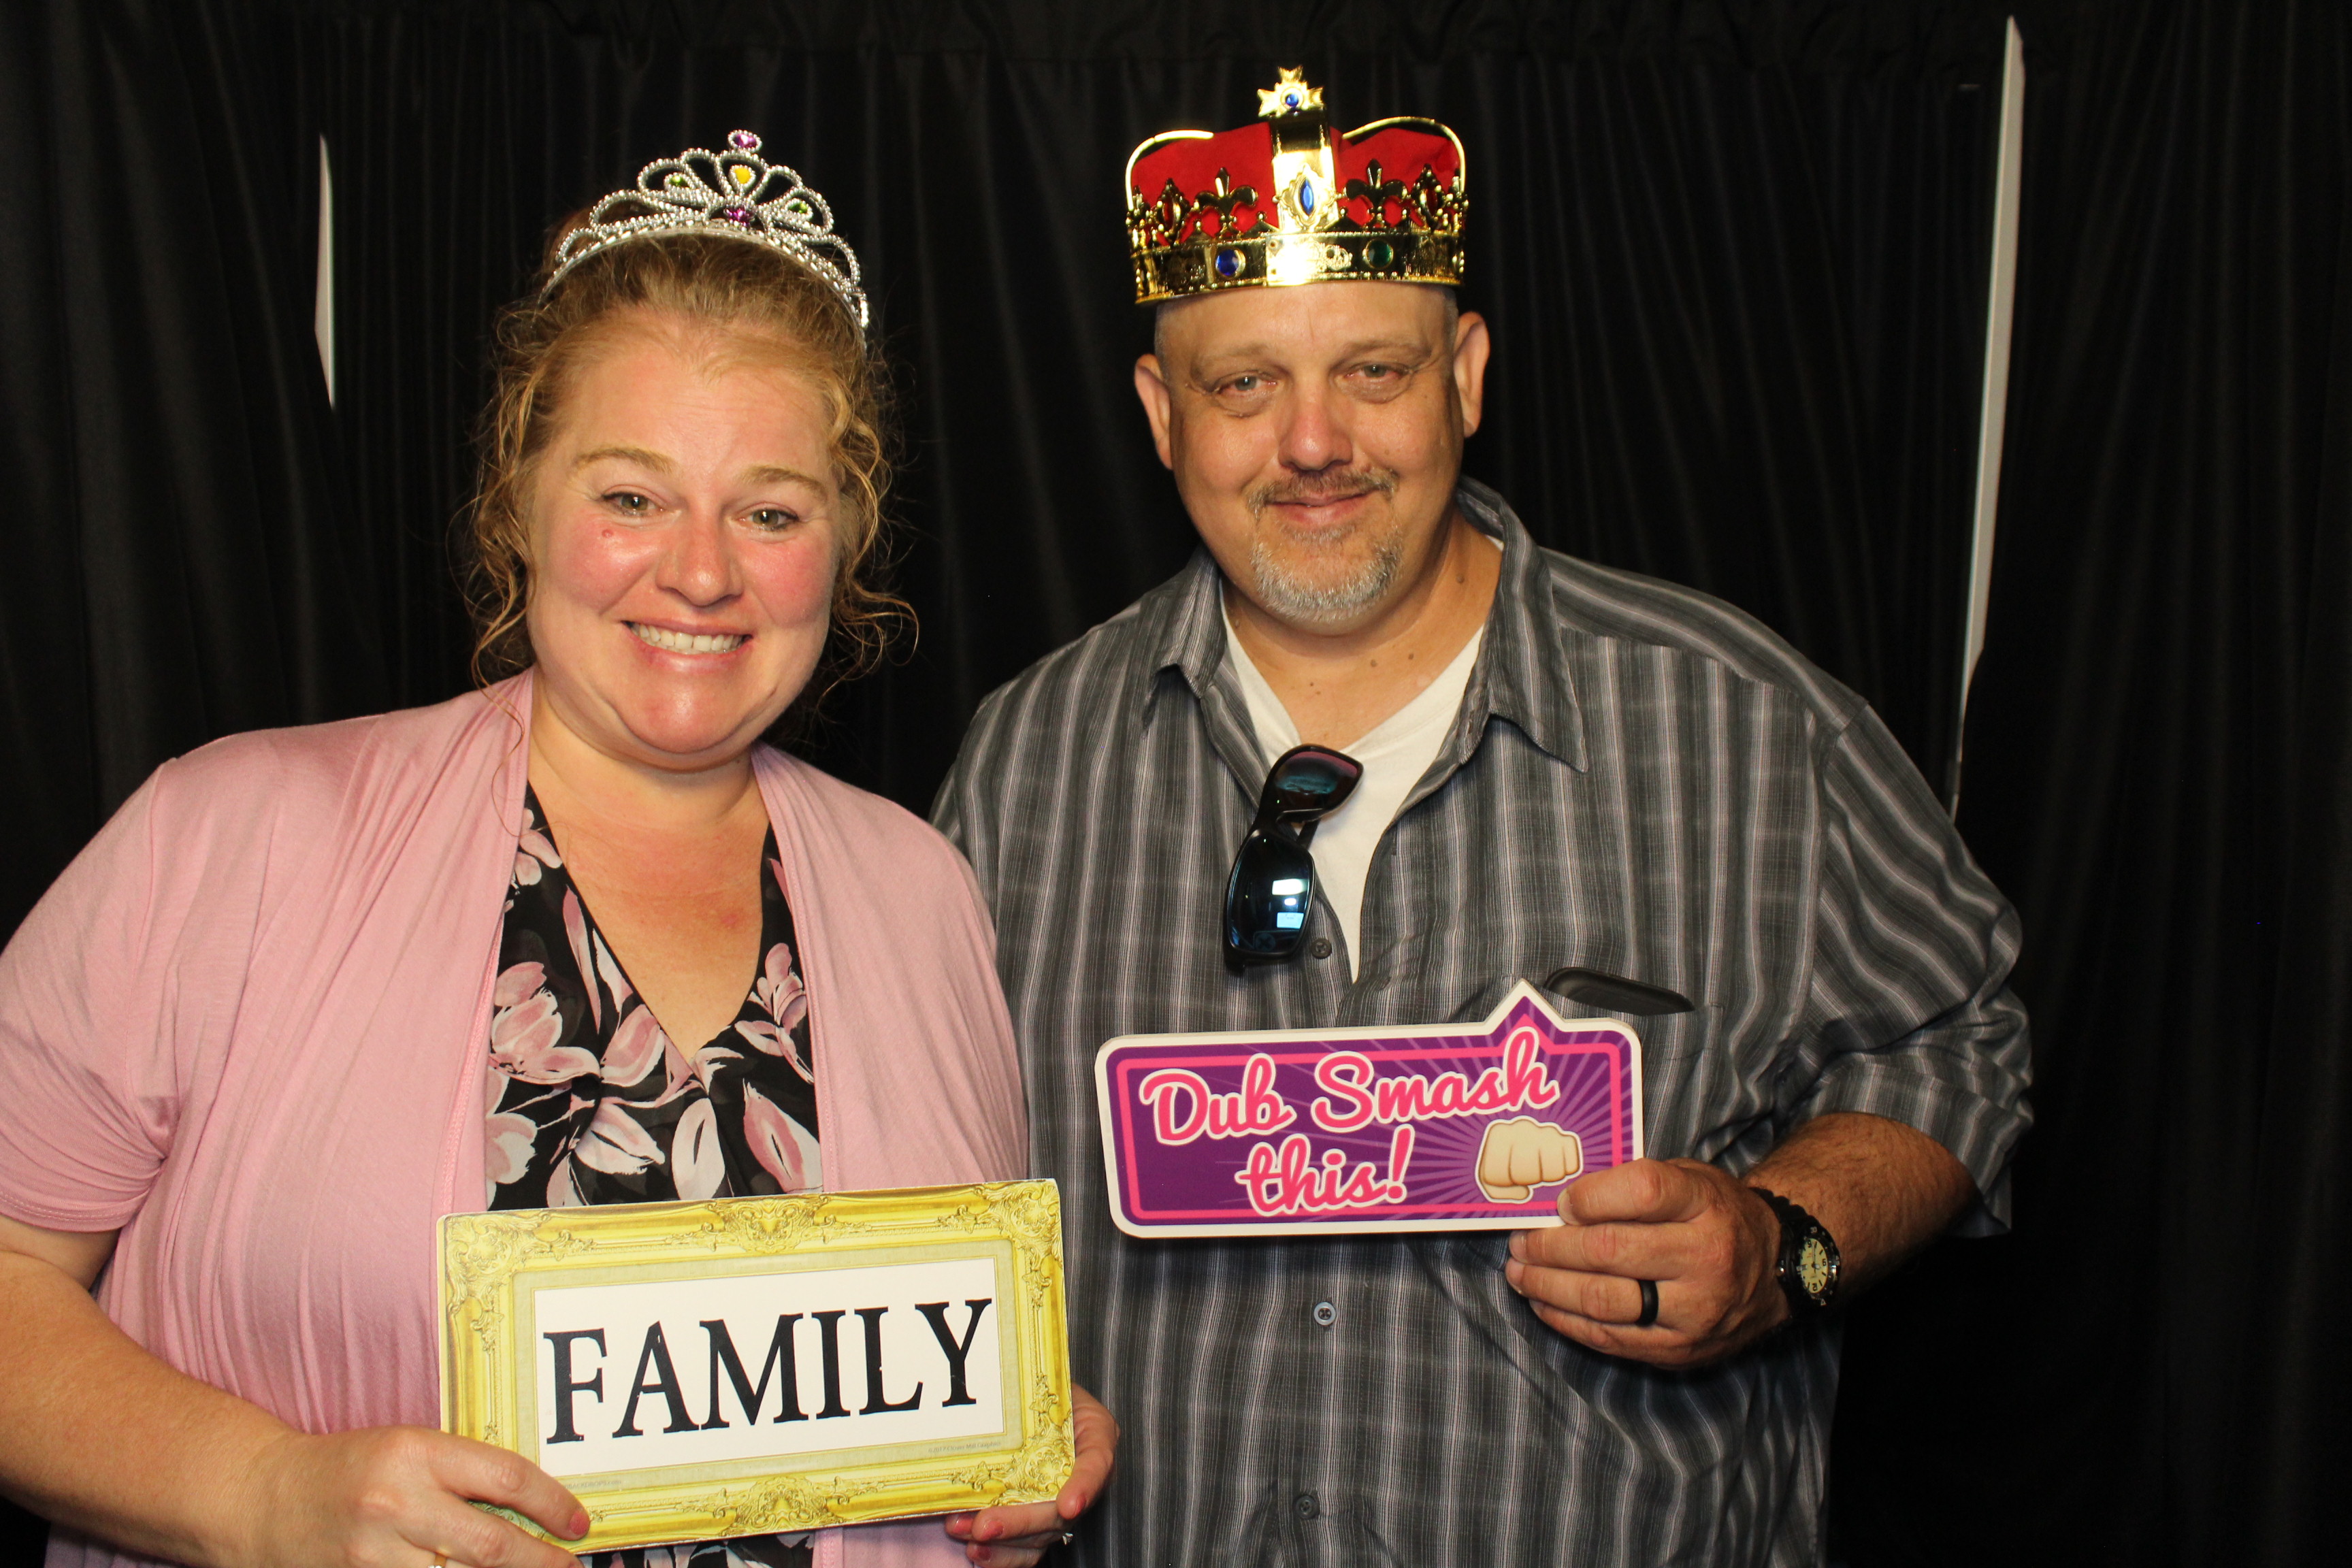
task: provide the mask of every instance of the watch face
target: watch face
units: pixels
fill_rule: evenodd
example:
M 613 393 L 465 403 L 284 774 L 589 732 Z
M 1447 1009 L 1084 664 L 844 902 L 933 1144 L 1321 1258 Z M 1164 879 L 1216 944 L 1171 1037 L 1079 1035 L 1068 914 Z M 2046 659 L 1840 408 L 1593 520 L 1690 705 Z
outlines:
M 1822 1299 L 1832 1284 L 1832 1266 L 1827 1248 L 1818 1237 L 1807 1237 L 1800 1243 L 1797 1260 L 1798 1279 L 1807 1295 L 1817 1300 Z

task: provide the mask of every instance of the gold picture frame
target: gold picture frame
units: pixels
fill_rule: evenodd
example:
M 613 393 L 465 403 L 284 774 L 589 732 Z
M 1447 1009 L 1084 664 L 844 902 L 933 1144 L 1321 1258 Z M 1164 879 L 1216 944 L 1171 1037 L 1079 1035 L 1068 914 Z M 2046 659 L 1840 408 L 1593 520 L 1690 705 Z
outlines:
M 444 1429 L 519 1452 L 556 1474 L 580 1497 L 592 1522 L 586 1538 L 560 1542 L 575 1552 L 778 1532 L 1050 1500 L 1069 1476 L 1074 1458 L 1058 1189 L 1050 1180 L 959 1186 L 459 1215 L 440 1221 L 440 1339 Z M 794 1454 L 677 1459 L 716 1426 L 723 1442 L 817 1442 L 814 1422 L 803 1426 L 810 1363 L 795 1359 L 803 1313 L 780 1314 L 754 1395 L 734 1352 L 728 1316 L 698 1323 L 710 1341 L 705 1390 L 711 1421 L 695 1421 L 695 1345 L 653 1319 L 614 1438 L 574 1431 L 575 1406 L 608 1415 L 623 1387 L 587 1379 L 571 1363 L 572 1352 L 604 1357 L 595 1376 L 627 1375 L 627 1346 L 606 1342 L 602 1328 L 542 1330 L 594 1302 L 671 1300 L 650 1286 L 710 1300 L 758 1292 L 847 1289 L 846 1281 L 939 1278 L 923 1265 L 947 1265 L 960 1279 L 992 1279 L 1001 1307 L 985 1347 L 993 1373 L 968 1390 L 955 1332 L 969 1355 L 989 1314 L 982 1297 L 963 1302 L 967 1326 L 953 1331 L 950 1309 L 927 1324 L 953 1370 L 952 1420 L 1002 1419 L 998 1431 L 867 1442 L 847 1427 L 824 1429 L 824 1446 Z M 908 1377 L 883 1367 L 882 1307 L 823 1311 L 822 1416 L 900 1412 L 907 1402 L 885 1403 L 884 1380 Z M 851 1412 L 839 1373 L 857 1357 L 841 1345 L 840 1323 L 854 1310 L 865 1332 L 866 1406 Z M 632 1463 L 582 1473 L 578 1466 L 655 1428 L 665 1412 L 667 1443 L 631 1447 Z M 721 1365 L 733 1378 L 738 1422 L 726 1419 Z M 776 1418 L 762 1421 L 772 1373 L 779 1372 Z M 662 1449 L 658 1463 L 633 1462 L 646 1449 Z

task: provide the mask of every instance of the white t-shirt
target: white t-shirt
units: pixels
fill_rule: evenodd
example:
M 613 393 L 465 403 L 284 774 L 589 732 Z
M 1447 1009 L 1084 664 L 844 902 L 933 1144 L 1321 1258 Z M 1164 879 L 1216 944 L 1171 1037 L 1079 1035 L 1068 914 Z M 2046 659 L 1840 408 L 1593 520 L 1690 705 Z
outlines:
M 1483 639 L 1483 626 L 1428 687 L 1381 723 L 1340 751 L 1362 764 L 1364 773 L 1346 803 L 1318 823 L 1311 846 L 1318 889 L 1341 924 L 1351 980 L 1360 973 L 1360 914 L 1371 857 L 1405 799 L 1433 762 L 1458 711 Z M 1250 721 L 1265 764 L 1300 742 L 1294 721 L 1242 646 L 1225 616 L 1226 647 L 1247 705 Z

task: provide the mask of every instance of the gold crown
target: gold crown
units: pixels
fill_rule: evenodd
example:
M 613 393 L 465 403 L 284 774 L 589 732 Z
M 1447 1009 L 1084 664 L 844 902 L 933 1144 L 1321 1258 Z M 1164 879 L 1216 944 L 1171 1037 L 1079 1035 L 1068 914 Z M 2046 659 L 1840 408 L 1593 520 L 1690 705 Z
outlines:
M 1347 280 L 1378 280 L 1459 284 L 1464 271 L 1462 229 L 1466 209 L 1466 160 L 1459 139 L 1443 123 L 1411 116 L 1377 121 L 1339 137 L 1326 123 L 1321 89 L 1307 84 L 1299 68 L 1284 68 L 1276 87 L 1260 90 L 1260 123 L 1223 132 L 1177 130 L 1148 139 L 1131 153 L 1127 170 L 1128 223 L 1139 304 L 1230 289 Z

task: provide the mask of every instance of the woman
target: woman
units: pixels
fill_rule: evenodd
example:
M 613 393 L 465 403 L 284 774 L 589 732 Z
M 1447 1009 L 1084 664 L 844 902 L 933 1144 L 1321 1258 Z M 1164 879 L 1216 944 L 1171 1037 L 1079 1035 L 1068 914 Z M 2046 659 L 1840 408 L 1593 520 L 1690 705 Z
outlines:
M 541 292 L 509 313 L 477 519 L 485 653 L 526 672 L 438 708 L 226 740 L 162 767 L 68 869 L 0 957 L 0 1488 L 58 1521 L 49 1562 L 561 1568 L 568 1554 L 467 1504 L 499 1503 L 570 1539 L 587 1527 L 575 1498 L 519 1457 L 438 1432 L 431 1236 L 438 1215 L 477 1208 L 961 1182 L 1024 1174 L 1026 1121 L 986 920 L 961 859 L 917 818 L 759 745 L 837 646 L 855 665 L 888 603 L 867 584 L 886 468 L 856 263 L 816 195 L 738 132 L 727 151 L 656 163 L 562 237 Z M 617 1554 L 641 1563 L 1034 1562 L 1106 1479 L 1116 1427 L 1082 1396 L 1077 1472 L 1055 1503 L 690 1551 Z

